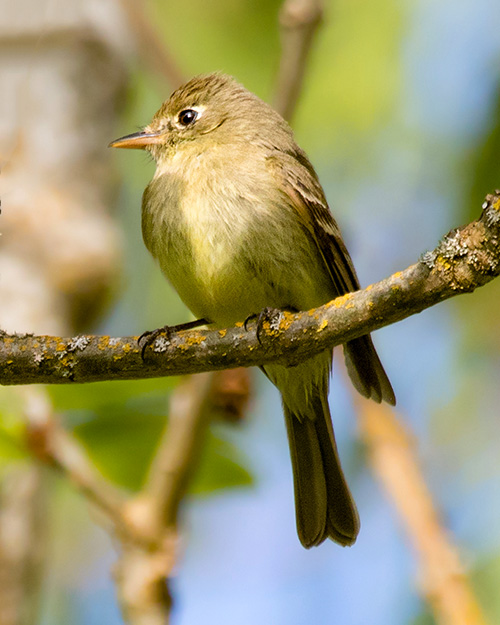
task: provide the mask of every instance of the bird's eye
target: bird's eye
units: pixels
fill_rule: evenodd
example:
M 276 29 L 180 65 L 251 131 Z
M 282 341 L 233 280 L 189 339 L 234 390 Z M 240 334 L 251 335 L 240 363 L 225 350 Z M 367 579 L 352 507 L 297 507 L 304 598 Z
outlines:
M 178 120 L 180 124 L 184 126 L 188 126 L 195 122 L 199 115 L 197 111 L 192 109 L 188 109 L 181 111 L 178 115 Z

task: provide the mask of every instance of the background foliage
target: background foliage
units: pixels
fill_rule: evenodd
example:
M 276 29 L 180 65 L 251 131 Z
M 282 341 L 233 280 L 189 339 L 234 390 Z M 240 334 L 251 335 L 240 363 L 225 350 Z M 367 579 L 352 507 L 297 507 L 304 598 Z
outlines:
M 326 19 L 315 44 L 303 94 L 294 123 L 297 139 L 316 167 L 365 285 L 413 262 L 446 231 L 478 215 L 483 196 L 500 184 L 500 38 L 500 6 L 496 0 L 370 0 L 331 0 L 326 3 Z M 363 530 L 355 547 L 346 551 L 331 543 L 306 553 L 295 536 L 291 475 L 278 395 L 256 371 L 258 389 L 247 421 L 235 428 L 216 424 L 186 512 L 186 552 L 174 587 L 179 597 L 176 623 L 319 623 L 423 625 L 432 622 L 415 590 L 414 562 L 393 510 L 368 471 L 357 439 L 350 392 L 340 374 L 335 376 L 331 401 L 341 452 L 360 510 Z M 448 528 L 457 541 L 491 623 L 500 621 L 500 534 L 499 458 L 500 284 L 496 281 L 468 298 L 459 298 L 379 332 L 375 339 L 397 394 L 399 411 L 415 431 L 426 474 Z M 190 4 L 149 0 L 146 9 L 186 75 L 215 70 L 227 71 L 265 99 L 269 99 L 279 57 L 276 0 L 191 0 Z M 125 489 L 138 489 L 164 422 L 168 396 L 175 379 L 50 389 L 57 409 L 85 446 L 101 471 Z M 56 477 L 51 501 L 51 560 L 45 583 L 42 623 L 121 623 L 109 574 L 114 548 L 90 517 L 84 502 Z M 118 197 L 116 216 L 124 227 L 125 264 L 117 297 L 99 331 L 120 335 L 187 320 L 187 314 L 146 253 L 140 235 L 140 196 L 154 169 L 142 154 L 116 154 Z M 170 92 L 135 59 L 121 117 L 101 144 L 146 124 Z M 0 397 L 0 448 L 3 470 L 24 460 L 14 391 Z

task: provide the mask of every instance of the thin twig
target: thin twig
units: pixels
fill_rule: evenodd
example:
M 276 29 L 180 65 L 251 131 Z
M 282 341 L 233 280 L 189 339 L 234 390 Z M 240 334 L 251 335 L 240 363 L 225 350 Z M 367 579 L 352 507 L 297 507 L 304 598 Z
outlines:
M 214 373 L 206 373 L 188 377 L 173 392 L 170 402 L 169 421 L 150 467 L 149 475 L 141 492 L 126 504 L 125 511 L 128 526 L 134 526 L 138 534 L 150 537 L 153 548 L 122 540 L 123 551 L 116 569 L 116 577 L 122 610 L 134 625 L 163 625 L 168 620 L 172 603 L 168 582 L 177 559 L 179 542 L 178 521 L 180 507 L 199 459 L 211 410 L 210 399 Z
M 292 118 L 301 90 L 310 51 L 314 36 L 322 20 L 323 9 L 321 0 L 285 0 L 280 12 L 280 19 L 282 50 L 273 101 L 274 108 L 288 121 Z
M 33 387 L 25 390 L 24 396 L 26 400 L 25 411 L 27 426 L 27 440 L 32 453 L 40 459 L 56 468 L 76 486 L 81 493 L 112 521 L 117 528 L 123 525 L 121 510 L 124 500 L 119 490 L 106 480 L 98 473 L 81 446 L 59 423 L 52 411 L 52 407 L 44 389 Z
M 163 625 L 169 618 L 172 602 L 169 583 L 173 568 L 178 560 L 179 532 L 179 511 L 200 458 L 209 420 L 215 413 L 224 414 L 224 410 L 228 405 L 233 418 L 235 408 L 232 401 L 221 406 L 220 373 L 211 372 L 188 377 L 173 391 L 170 402 L 169 421 L 161 438 L 146 481 L 140 493 L 123 507 L 127 527 L 134 527 L 134 533 L 149 538 L 148 543 L 129 542 L 126 537 L 122 541 L 123 551 L 116 569 L 116 577 L 122 609 L 134 625 L 143 623 L 143 615 L 148 615 L 147 625 Z M 237 405 L 239 412 L 245 404 L 239 392 Z
M 250 372 L 247 368 L 239 367 L 241 368 L 232 369 L 216 372 L 214 378 L 211 393 L 211 401 L 215 419 L 234 424 L 244 420 L 252 388 Z
M 327 348 L 341 344 L 417 313 L 452 296 L 471 292 L 500 275 L 500 194 L 487 196 L 480 219 L 448 234 L 434 251 L 426 254 L 415 265 L 363 290 L 347 294 L 319 308 L 296 314 L 285 312 L 277 313 L 273 321 L 265 323 L 258 339 L 255 332 L 247 331 L 240 323 L 233 329 L 181 332 L 168 339 L 160 336 L 147 352 L 145 364 L 141 358 L 136 337 L 117 338 L 86 336 L 63 339 L 57 337 L 0 335 L 0 384 L 61 383 L 119 379 L 135 379 L 211 371 L 242 366 L 251 366 L 277 362 L 287 365 L 293 365 Z
M 185 83 L 185 77 L 178 65 L 175 58 L 169 51 L 165 42 L 160 39 L 160 35 L 147 16 L 145 10 L 144 2 L 137 2 L 137 0 L 120 0 L 122 7 L 128 18 L 129 24 L 135 35 L 139 52 L 143 59 L 146 65 L 150 67 L 159 77 L 162 82 L 166 81 L 172 90 Z
M 192 376 L 183 381 L 173 394 L 170 402 L 169 423 L 160 442 L 157 453 L 152 463 L 144 491 L 151 499 L 158 522 L 167 527 L 176 527 L 180 503 L 185 494 L 200 455 L 210 412 L 210 398 L 214 377 L 214 372 Z
M 456 549 L 444 529 L 422 473 L 412 439 L 394 413 L 389 407 L 360 399 L 357 402 L 362 437 L 367 447 L 373 470 L 390 496 L 418 557 L 420 587 L 439 625 L 486 625 L 487 621 L 476 599 Z
M 48 495 L 46 478 L 47 474 L 40 465 L 19 463 L 3 473 L 0 488 L 0 624 L 5 625 L 34 625 L 39 622 L 39 612 L 47 538 L 46 519 L 44 513 L 47 509 Z

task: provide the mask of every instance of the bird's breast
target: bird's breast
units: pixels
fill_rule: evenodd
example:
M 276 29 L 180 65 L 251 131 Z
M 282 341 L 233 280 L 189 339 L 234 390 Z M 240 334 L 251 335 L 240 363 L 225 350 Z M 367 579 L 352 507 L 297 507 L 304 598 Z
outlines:
M 263 296 L 263 285 L 259 285 L 256 274 L 248 260 L 248 251 L 256 246 L 256 241 L 252 241 L 252 216 L 249 210 L 249 202 L 257 202 L 256 197 L 242 196 L 239 190 L 229 183 L 222 184 L 211 176 L 186 183 L 172 175 L 169 180 L 155 178 L 148 189 L 143 200 L 143 232 L 146 246 L 158 260 L 162 270 L 186 304 L 197 317 L 206 317 L 222 325 L 230 325 L 259 309 Z
M 143 232 L 145 243 L 184 302 L 197 317 L 205 317 L 220 326 L 230 326 L 267 307 L 307 309 L 327 301 L 325 285 L 326 277 L 321 275 L 321 260 L 316 246 L 301 226 L 292 209 L 284 204 L 273 180 L 263 171 L 256 171 L 254 167 L 228 167 L 227 158 L 223 170 L 217 162 L 207 169 L 202 159 L 191 158 L 189 176 L 171 169 L 166 173 L 157 174 L 146 190 L 143 199 Z

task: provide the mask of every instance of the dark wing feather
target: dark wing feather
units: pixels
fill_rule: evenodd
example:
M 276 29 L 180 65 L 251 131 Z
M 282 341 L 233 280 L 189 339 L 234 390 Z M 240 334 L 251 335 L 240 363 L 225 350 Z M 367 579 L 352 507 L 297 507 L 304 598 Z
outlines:
M 279 179 L 286 201 L 291 204 L 298 213 L 303 223 L 315 241 L 324 259 L 332 280 L 337 296 L 360 289 L 359 282 L 351 258 L 343 241 L 339 228 L 330 211 L 322 188 L 315 172 L 305 153 L 298 148 L 294 153 L 277 152 L 269 160 L 275 174 Z
M 360 289 L 360 285 L 351 259 L 341 235 L 340 230 L 329 209 L 325 196 L 314 169 L 303 151 L 297 147 L 293 152 L 284 152 L 278 149 L 268 158 L 268 162 L 285 196 L 284 200 L 296 210 L 302 222 L 316 244 L 328 269 L 336 296 Z M 384 400 L 393 405 L 395 404 L 394 392 L 373 345 L 370 335 L 366 335 L 343 345 L 349 375 L 356 389 L 364 396 L 379 402 Z

